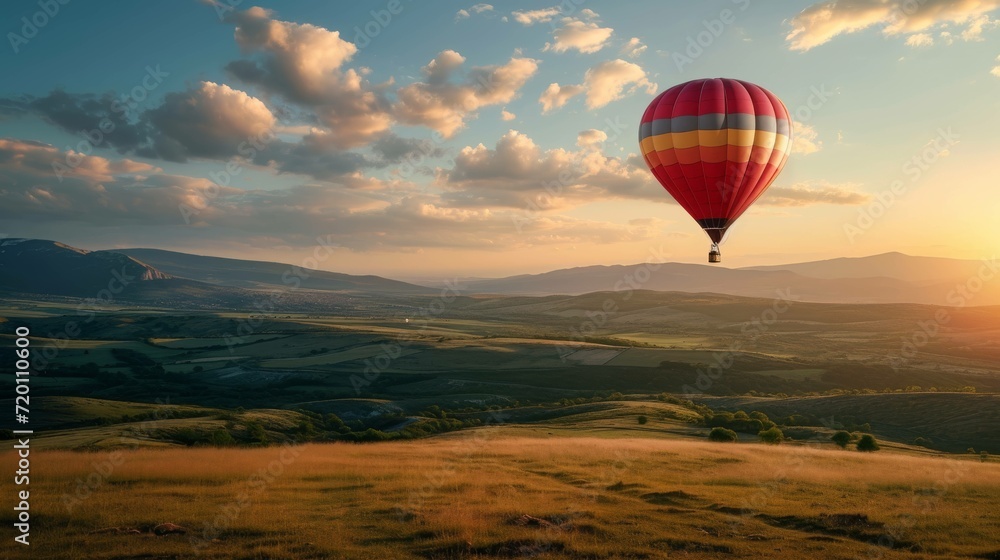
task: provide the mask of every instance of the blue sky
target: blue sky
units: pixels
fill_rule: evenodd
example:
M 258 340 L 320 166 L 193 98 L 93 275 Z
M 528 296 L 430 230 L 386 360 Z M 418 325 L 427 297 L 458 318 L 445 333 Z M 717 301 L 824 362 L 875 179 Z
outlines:
M 886 252 L 981 258 L 995 252 L 1000 201 L 994 187 L 1000 108 L 1000 0 L 922 0 L 912 11 L 894 0 L 765 3 L 758 0 L 687 2 L 512 2 L 492 5 L 467 2 L 241 2 L 234 5 L 192 1 L 67 3 L 49 17 L 38 2 L 5 2 L 1 8 L 7 41 L 0 58 L 4 81 L 0 88 L 0 234 L 51 238 L 87 248 L 147 246 L 235 257 L 301 262 L 321 237 L 343 247 L 320 268 L 403 277 L 516 274 L 560 267 L 640 261 L 659 250 L 677 261 L 702 262 L 708 241 L 697 227 L 641 167 L 634 126 L 655 93 L 690 79 L 720 76 L 751 80 L 780 96 L 795 119 L 796 145 L 785 170 L 768 193 L 732 230 L 723 252 L 730 267 Z M 141 97 L 111 139 L 84 145 L 88 157 L 62 177 L 48 169 L 80 149 L 79 123 L 98 122 L 110 102 L 136 90 Z M 563 171 L 573 176 L 556 200 L 545 196 L 545 183 Z M 259 131 L 270 136 L 250 158 L 235 147 Z M 915 156 L 929 159 L 916 178 L 903 166 Z M 897 180 L 906 188 L 887 204 L 884 193 Z M 152 88 L 141 87 L 151 67 L 161 76 Z M 33 35 L 20 18 L 44 22 Z M 228 165 L 240 171 L 217 187 Z

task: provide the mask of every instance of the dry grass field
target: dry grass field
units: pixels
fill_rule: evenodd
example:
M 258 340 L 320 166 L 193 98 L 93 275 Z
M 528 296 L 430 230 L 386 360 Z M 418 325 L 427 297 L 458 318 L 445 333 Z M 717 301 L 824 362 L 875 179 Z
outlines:
M 41 450 L 32 455 L 32 558 L 114 559 L 193 558 L 211 559 L 388 558 L 814 558 L 996 558 L 1000 553 L 1000 465 L 962 458 L 817 449 L 804 445 L 721 444 L 687 439 L 532 438 L 515 436 L 502 427 L 485 427 L 417 441 L 370 444 L 316 444 L 248 449 L 191 448 L 124 450 L 118 454 Z M 170 522 L 188 529 L 186 534 L 154 535 L 152 527 Z M 8 539 L 0 549 L 0 556 L 12 558 L 14 543 Z M 0 490 L 6 497 L 14 493 L 12 481 L 4 477 Z M 13 454 L 3 454 L 4 470 L 12 466 Z M 14 522 L 10 509 L 2 515 L 5 525 Z

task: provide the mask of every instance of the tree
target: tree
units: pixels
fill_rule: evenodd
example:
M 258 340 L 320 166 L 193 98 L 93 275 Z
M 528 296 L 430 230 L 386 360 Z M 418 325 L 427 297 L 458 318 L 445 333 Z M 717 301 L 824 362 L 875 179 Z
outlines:
M 708 437 L 709 440 L 719 442 L 734 442 L 738 441 L 737 433 L 732 430 L 720 427 L 714 427 L 711 431 Z
M 849 432 L 841 430 L 835 433 L 831 438 L 832 441 L 842 448 L 846 448 L 851 439 L 851 436 Z
M 857 450 L 864 452 L 873 452 L 879 450 L 880 448 L 876 440 L 872 435 L 868 434 L 862 435 L 857 444 Z
M 772 427 L 757 434 L 763 442 L 769 444 L 780 444 L 784 439 L 783 431 L 776 427 Z
M 644 415 L 639 415 L 637 418 L 638 424 L 642 425 L 646 424 L 648 421 L 648 417 Z

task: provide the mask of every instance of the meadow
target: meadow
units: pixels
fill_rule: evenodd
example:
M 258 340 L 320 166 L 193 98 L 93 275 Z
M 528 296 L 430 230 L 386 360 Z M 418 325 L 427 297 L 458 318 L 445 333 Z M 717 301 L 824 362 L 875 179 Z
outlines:
M 314 444 L 247 449 L 149 449 L 83 454 L 66 451 L 42 451 L 34 458 L 32 487 L 33 558 L 123 559 L 130 558 L 292 559 L 351 558 L 728 558 L 991 558 L 1000 553 L 1000 511 L 990 505 L 1000 500 L 1000 464 L 898 453 L 870 454 L 806 445 L 725 444 L 676 438 L 594 437 L 580 429 L 571 437 L 522 436 L 504 426 L 489 426 L 417 441 L 370 444 Z M 185 528 L 185 534 L 155 535 L 152 529 L 167 522 Z M 14 489 L 4 477 L 0 490 L 6 495 Z M 3 556 L 13 557 L 13 543 L 6 541 Z M 11 453 L 3 454 L 3 465 L 11 465 Z M 14 522 L 9 511 L 2 521 Z

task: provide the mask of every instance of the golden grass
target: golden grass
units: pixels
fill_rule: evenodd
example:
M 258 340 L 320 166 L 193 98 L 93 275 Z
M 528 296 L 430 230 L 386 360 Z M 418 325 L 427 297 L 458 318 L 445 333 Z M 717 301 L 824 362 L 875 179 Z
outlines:
M 924 558 L 992 553 L 1000 548 L 1000 510 L 1000 465 L 949 458 L 810 449 L 806 447 L 720 444 L 688 440 L 511 437 L 502 429 L 482 428 L 425 440 L 364 445 L 312 444 L 293 448 L 140 450 L 123 452 L 108 476 L 93 475 L 111 465 L 113 455 L 39 450 L 32 454 L 33 558 L 456 558 L 532 556 L 536 558 L 657 558 L 678 555 L 688 558 Z M 193 529 L 189 535 L 91 533 L 109 527 L 146 529 L 167 521 Z M 63 499 L 91 477 L 92 494 L 67 510 Z M 915 551 L 874 547 L 866 542 L 881 537 Z M 0 547 L 0 557 L 22 557 L 10 539 Z M 9 477 L 2 477 L 0 493 L 9 497 L 15 492 Z M 3 469 L 13 472 L 13 454 L 3 454 Z M 522 526 L 515 521 L 525 514 L 535 517 Z M 13 523 L 9 509 L 1 520 Z

